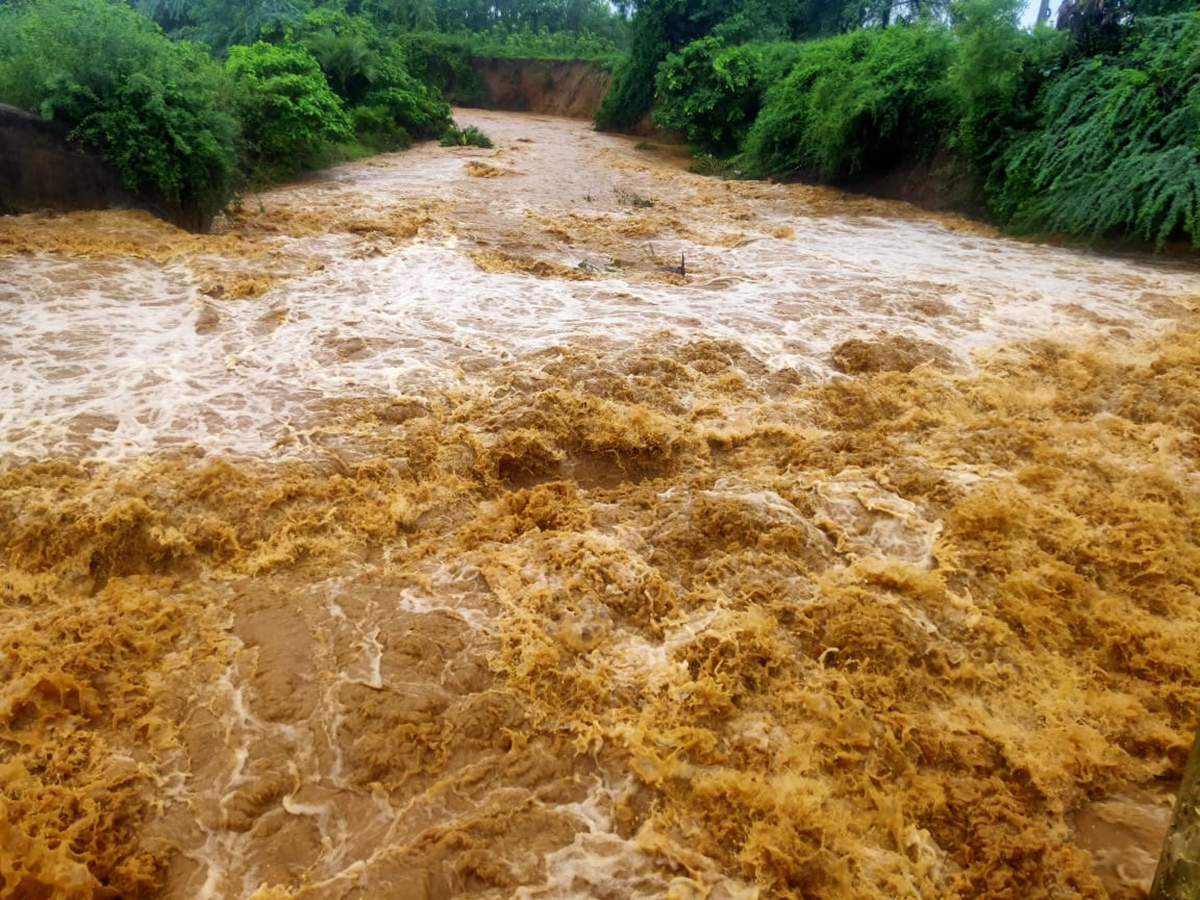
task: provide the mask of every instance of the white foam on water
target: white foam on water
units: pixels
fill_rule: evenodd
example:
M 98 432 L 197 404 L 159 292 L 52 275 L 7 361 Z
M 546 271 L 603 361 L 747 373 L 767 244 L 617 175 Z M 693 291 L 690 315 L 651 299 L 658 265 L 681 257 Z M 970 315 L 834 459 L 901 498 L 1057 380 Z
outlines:
M 479 376 L 497 364 L 559 345 L 622 348 L 651 339 L 727 339 L 739 342 L 772 368 L 790 367 L 817 378 L 831 375 L 830 350 L 844 339 L 890 333 L 930 342 L 966 365 L 973 350 L 1002 340 L 1140 331 L 1162 319 L 1162 302 L 1200 294 L 1200 276 L 1177 265 L 1118 259 L 953 230 L 935 221 L 860 217 L 849 203 L 843 215 L 812 215 L 781 185 L 757 199 L 745 198 L 745 215 L 762 231 L 729 248 L 668 237 L 652 242 L 661 258 L 688 256 L 690 277 L 685 285 L 629 277 L 566 281 L 520 273 L 483 271 L 469 256 L 470 235 L 387 243 L 378 253 L 345 252 L 366 240 L 345 235 L 274 240 L 291 255 L 326 258 L 324 267 L 283 282 L 258 298 L 217 299 L 200 295 L 197 277 L 187 265 L 128 259 L 73 259 L 47 255 L 0 258 L 0 464 L 48 456 L 87 456 L 110 460 L 193 445 L 207 452 L 270 457 L 301 457 L 311 452 L 305 431 L 315 412 L 333 398 L 415 394 Z M 479 179 L 464 178 L 459 160 L 425 150 L 337 170 L 319 183 L 290 186 L 267 196 L 319 203 L 372 201 L 402 194 L 487 206 L 482 214 L 519 228 L 528 212 L 559 211 L 580 188 L 567 170 L 551 190 L 527 170 L 481 201 Z M 576 133 L 578 123 L 541 123 L 548 134 L 596 150 L 615 139 Z M 569 265 L 586 260 L 588 250 L 564 243 L 539 252 Z M 720 212 L 697 205 L 690 210 L 699 226 L 729 230 Z M 525 125 L 498 117 L 487 126 L 502 136 Z M 787 226 L 795 238 L 770 237 L 771 226 Z

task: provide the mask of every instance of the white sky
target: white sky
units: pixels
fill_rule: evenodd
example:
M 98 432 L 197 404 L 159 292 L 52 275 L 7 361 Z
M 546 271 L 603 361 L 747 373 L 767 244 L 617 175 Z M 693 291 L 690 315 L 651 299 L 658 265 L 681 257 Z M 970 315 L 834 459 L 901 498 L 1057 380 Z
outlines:
M 1021 19 L 1021 24 L 1026 27 L 1032 27 L 1035 23 L 1038 10 L 1040 4 L 1038 0 L 1028 0 Z M 1050 21 L 1053 22 L 1056 15 L 1060 0 L 1051 0 L 1050 11 L 1051 9 Z

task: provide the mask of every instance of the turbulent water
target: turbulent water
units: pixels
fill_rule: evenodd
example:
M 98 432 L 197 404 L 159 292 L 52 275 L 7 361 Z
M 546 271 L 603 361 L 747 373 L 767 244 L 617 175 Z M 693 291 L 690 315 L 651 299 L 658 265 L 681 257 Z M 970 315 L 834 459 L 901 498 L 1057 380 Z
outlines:
M 426 148 L 360 162 L 245 200 L 215 236 L 190 236 L 136 212 L 0 218 L 0 898 L 410 898 L 1137 897 L 1145 893 L 1200 703 L 1200 549 L 1200 272 L 1184 263 L 1112 258 L 1009 240 L 967 221 L 815 188 L 723 181 L 686 174 L 679 157 L 564 120 L 472 111 L 497 150 Z

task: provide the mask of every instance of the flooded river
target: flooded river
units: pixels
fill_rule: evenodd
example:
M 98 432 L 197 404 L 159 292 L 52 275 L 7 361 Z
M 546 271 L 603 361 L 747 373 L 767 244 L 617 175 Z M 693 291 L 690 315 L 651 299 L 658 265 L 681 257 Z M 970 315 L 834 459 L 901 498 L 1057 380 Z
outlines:
M 496 150 L 428 146 L 351 164 L 244 200 L 213 236 L 190 236 L 138 212 L 0 218 L 0 898 L 655 898 L 1144 897 L 1200 705 L 1200 475 L 1200 268 L 1176 261 L 1110 257 L 1006 239 L 971 221 L 800 185 L 729 182 L 685 173 L 679 154 L 548 117 L 460 111 L 495 139 Z

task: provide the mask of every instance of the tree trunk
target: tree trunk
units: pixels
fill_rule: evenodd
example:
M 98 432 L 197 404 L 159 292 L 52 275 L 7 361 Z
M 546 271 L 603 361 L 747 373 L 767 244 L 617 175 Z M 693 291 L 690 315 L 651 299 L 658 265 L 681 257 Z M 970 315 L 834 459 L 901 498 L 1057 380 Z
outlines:
M 1178 794 L 1171 827 L 1168 833 L 1158 865 L 1149 900 L 1200 900 L 1200 729 L 1198 729 L 1186 764 Z

